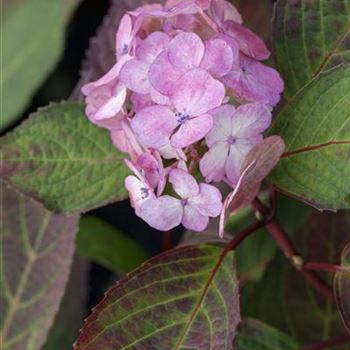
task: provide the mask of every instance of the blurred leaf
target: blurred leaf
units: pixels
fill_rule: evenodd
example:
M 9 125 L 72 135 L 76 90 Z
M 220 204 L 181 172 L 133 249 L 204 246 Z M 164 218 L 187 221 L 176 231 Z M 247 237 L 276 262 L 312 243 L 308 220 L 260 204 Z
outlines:
M 247 318 L 239 325 L 238 332 L 234 342 L 234 350 L 296 350 L 300 349 L 297 343 L 293 341 L 290 337 L 276 329 L 262 322 L 255 319 Z
M 275 15 L 273 23 L 273 36 L 274 52 L 277 68 L 284 78 L 286 85 L 285 95 L 289 99 L 298 92 L 313 78 L 321 72 L 341 63 L 350 62 L 350 0 L 317 1 L 311 0 L 278 0 L 275 10 Z
M 350 272 L 336 272 L 334 280 L 334 289 L 336 297 L 338 308 L 344 322 L 344 324 L 350 334 Z M 341 260 L 341 264 L 344 266 L 350 267 L 350 243 L 348 243 L 343 250 Z
M 126 197 L 126 192 L 123 181 L 128 172 L 123 162 L 124 157 L 111 143 L 108 131 L 99 128 L 90 123 L 86 117 L 82 106 L 78 103 L 64 102 L 41 109 L 13 131 L 0 139 L 2 164 L 0 166 L 2 179 L 29 195 L 39 199 L 50 209 L 62 212 L 74 212 L 85 211 Z
M 65 30 L 70 17 L 80 0 L 62 0 L 58 1 L 36 0 L 17 1 L 11 6 L 6 6 L 2 16 L 3 20 L 0 33 L 2 42 L 1 59 L 1 101 L 2 109 L 0 131 L 5 128 L 18 118 L 34 93 L 46 78 L 58 61 L 63 50 Z
M 83 217 L 80 222 L 76 243 L 77 247 L 77 253 L 83 257 L 92 260 L 109 269 L 121 275 L 125 274 L 136 268 L 148 258 L 148 255 L 144 248 L 131 239 L 126 236 L 113 227 L 99 219 L 94 217 Z
M 48 338 L 42 350 L 71 350 L 74 342 L 79 333 L 80 328 L 85 316 L 88 292 L 88 281 L 89 263 L 79 258 L 75 257 L 66 289 L 65 294 L 62 300 L 59 311 L 56 316 L 54 323 L 50 330 Z
M 301 273 L 293 269 L 290 264 L 282 254 L 278 254 L 270 265 L 263 279 L 257 284 L 249 284 L 242 290 L 241 301 L 242 315 L 257 318 L 287 333 L 300 343 L 310 343 L 344 335 L 345 331 L 335 305 L 331 300 L 323 298 L 305 279 Z M 301 254 L 305 261 L 326 261 L 332 263 L 339 263 L 340 250 L 346 240 L 350 239 L 350 224 L 348 215 L 344 211 L 336 214 L 327 212 L 323 213 L 313 211 L 302 229 L 299 229 L 292 238 L 302 250 Z M 322 278 L 331 284 L 332 274 L 322 274 Z M 340 347 L 336 349 L 346 349 L 346 347 Z
M 235 275 L 233 251 L 227 254 L 219 267 L 215 268 L 224 249 L 215 246 L 201 245 L 183 247 L 168 251 L 153 258 L 119 282 L 111 289 L 107 293 L 105 297 L 95 308 L 87 320 L 75 345 L 75 350 L 111 348 L 116 350 L 128 348 L 139 349 L 208 349 L 228 349 L 232 343 L 237 325 L 240 320 L 238 300 L 238 287 Z
M 318 208 L 333 210 L 345 208 L 350 208 L 350 73 L 350 66 L 341 66 L 322 74 L 316 78 L 297 95 L 292 103 L 286 106 L 276 119 L 269 133 L 280 135 L 284 139 L 286 147 L 284 156 L 272 172 L 269 178 L 276 185 L 278 189 Z
M 5 349 L 39 349 L 45 341 L 49 330 L 59 306 L 68 279 L 74 248 L 74 240 L 77 227 L 78 216 L 57 215 L 45 210 L 40 204 L 9 189 L 2 184 L 1 191 L 1 203 L 7 203 L 1 211 L 1 245 L 2 249 L 0 282 L 1 290 L 1 311 L 0 340 Z

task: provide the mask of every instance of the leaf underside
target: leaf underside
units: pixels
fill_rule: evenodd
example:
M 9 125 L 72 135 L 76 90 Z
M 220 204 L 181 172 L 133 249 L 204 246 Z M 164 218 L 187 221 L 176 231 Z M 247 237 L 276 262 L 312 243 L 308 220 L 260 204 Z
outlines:
M 74 250 L 74 240 L 77 227 L 78 216 L 68 216 L 61 214 L 54 214 L 44 209 L 41 204 L 12 190 L 1 184 L 1 202 L 6 204 L 1 213 L 1 247 L 2 245 L 0 286 L 1 292 L 1 315 L 0 333 L 1 343 L 5 349 L 39 349 L 44 342 L 62 298 L 68 277 Z
M 124 188 L 124 178 L 129 173 L 123 162 L 124 155 L 117 150 L 112 144 L 108 132 L 90 123 L 85 115 L 83 106 L 78 103 L 66 102 L 55 104 L 40 110 L 12 132 L 4 136 L 0 141 L 2 162 L 0 166 L 1 178 L 23 192 L 41 201 L 50 209 L 60 212 L 80 212 L 104 205 L 110 202 L 126 198 L 127 194 Z
M 105 297 L 95 308 L 87 320 L 75 345 L 76 350 L 88 350 L 106 348 L 112 348 L 116 350 L 129 349 L 147 350 L 154 349 L 198 349 L 202 350 L 211 349 L 231 349 L 236 327 L 240 319 L 238 301 L 238 287 L 235 275 L 233 256 L 232 252 L 227 254 L 218 269 L 214 271 L 215 266 L 223 249 L 215 246 L 200 245 L 183 247 L 169 251 L 153 258 L 119 282 L 111 289 L 107 293 Z

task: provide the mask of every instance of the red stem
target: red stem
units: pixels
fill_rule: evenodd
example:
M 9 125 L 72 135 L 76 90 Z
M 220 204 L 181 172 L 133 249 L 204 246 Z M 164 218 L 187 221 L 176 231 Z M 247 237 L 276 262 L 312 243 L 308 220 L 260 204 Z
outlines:
M 339 265 L 337 265 L 321 262 L 308 262 L 310 263 L 305 263 L 303 267 L 301 268 L 305 271 L 310 271 L 312 270 L 319 271 L 334 272 L 332 273 L 339 272 L 346 272 L 350 273 L 350 267 L 343 266 Z
M 162 236 L 162 250 L 163 252 L 169 250 L 173 248 L 172 236 L 173 234 L 171 230 L 164 232 Z
M 304 347 L 304 350 L 320 350 L 325 349 L 350 342 L 350 335 L 346 335 L 339 337 L 330 339 L 325 341 L 318 342 Z
M 312 271 L 306 271 L 302 269 L 304 264 L 302 259 L 299 253 L 291 240 L 283 228 L 275 218 L 269 219 L 271 215 L 270 211 L 257 197 L 252 203 L 254 208 L 260 212 L 263 216 L 268 217 L 268 221 L 266 227 L 272 237 L 276 242 L 278 246 L 283 252 L 295 268 L 301 272 L 311 285 L 316 289 L 322 294 L 333 301 L 335 301 L 333 292 L 332 288 L 325 283 L 319 276 Z
M 285 152 L 282 154 L 282 158 L 289 157 L 294 155 L 297 154 L 311 151 L 326 147 L 331 145 L 348 144 L 350 143 L 350 141 L 331 141 L 326 143 L 315 145 L 310 146 L 294 150 L 294 151 Z

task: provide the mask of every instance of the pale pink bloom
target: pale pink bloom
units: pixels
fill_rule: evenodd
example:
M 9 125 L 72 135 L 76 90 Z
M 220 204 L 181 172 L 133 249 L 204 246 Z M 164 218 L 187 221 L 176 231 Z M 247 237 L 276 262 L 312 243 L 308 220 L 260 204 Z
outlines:
M 116 56 L 117 60 L 120 60 L 123 55 L 129 54 L 131 55 L 133 51 L 133 44 L 135 36 L 135 34 L 133 28 L 133 22 L 131 16 L 127 14 L 125 14 L 122 18 L 119 25 L 118 30 L 116 34 Z
M 126 161 L 126 163 L 131 170 L 133 171 L 136 176 L 131 175 L 127 177 L 124 182 L 125 186 L 129 193 L 131 205 L 134 209 L 136 214 L 140 216 L 142 205 L 147 201 L 151 199 L 156 197 L 152 188 L 144 177 L 131 162 Z
M 231 89 L 234 96 L 241 100 L 245 101 L 260 102 L 274 106 L 279 102 L 281 93 L 283 92 L 284 87 L 284 83 L 278 72 L 276 70 L 265 65 L 256 60 L 241 54 L 240 57 L 240 61 L 239 65 L 234 65 L 231 71 L 224 77 L 222 79 L 225 85 Z
M 149 67 L 157 56 L 167 47 L 171 39 L 167 34 L 160 32 L 154 32 L 137 46 L 135 53 L 135 58 L 130 60 L 124 64 L 120 72 L 119 78 L 131 91 L 142 94 L 150 94 L 151 85 L 148 76 Z
M 214 123 L 213 127 L 206 137 L 206 142 L 209 150 L 200 161 L 200 169 L 207 182 L 216 181 L 220 181 L 226 178 L 232 185 L 236 185 L 240 175 L 240 170 L 244 159 L 248 152 L 259 142 L 263 139 L 262 132 L 268 128 L 271 122 L 271 114 L 270 109 L 263 104 L 259 103 L 249 103 L 251 104 L 240 105 L 236 110 L 234 106 L 228 104 L 220 107 L 213 111 Z
M 243 22 L 241 16 L 233 4 L 232 5 L 229 1 L 223 0 L 211 0 L 211 2 L 209 10 L 209 15 L 216 23 L 219 27 L 224 28 L 224 25 L 225 21 L 229 20 L 234 21 L 240 24 Z
M 203 42 L 200 37 L 193 33 L 180 33 L 172 39 L 167 49 L 165 50 L 155 59 L 150 68 L 149 73 L 150 82 L 154 88 L 164 95 L 168 95 L 169 91 L 173 89 L 173 84 L 188 71 L 195 68 L 203 68 L 213 75 L 214 78 L 219 78 L 225 76 L 231 69 L 234 62 L 238 63 L 238 48 L 234 53 L 230 46 L 222 39 L 214 39 Z
M 170 98 L 173 109 L 169 107 L 157 105 L 145 108 L 135 115 L 131 122 L 131 126 L 141 143 L 146 147 L 152 147 L 158 149 L 170 143 L 174 148 L 183 148 L 201 139 L 208 133 L 211 128 L 214 120 L 208 111 L 220 106 L 225 96 L 225 89 L 222 83 L 214 79 L 205 71 L 201 69 L 194 69 L 185 74 L 177 81 L 173 85 L 172 91 L 170 91 Z
M 168 11 L 169 15 L 173 15 L 194 14 L 207 9 L 209 8 L 211 1 L 212 0 L 168 0 L 163 8 Z
M 157 188 L 157 193 L 158 197 L 163 191 L 166 183 L 165 172 L 162 160 L 158 151 L 154 150 L 149 150 L 139 156 L 136 160 L 135 164 L 138 169 L 147 181 L 149 185 L 153 188 Z
M 144 149 L 139 143 L 131 129 L 129 123 L 128 119 L 124 118 L 120 124 L 120 128 L 118 129 L 111 130 L 111 139 L 113 144 L 122 152 L 128 153 L 132 161 L 135 161 L 140 154 L 144 153 Z
M 154 104 L 154 102 L 151 97 L 150 94 L 146 94 L 132 93 L 130 96 L 130 100 L 132 104 L 132 111 L 136 113 L 140 111 L 146 107 L 148 107 Z
M 165 231 L 173 228 L 177 226 L 181 223 L 185 228 L 197 231 L 203 231 L 207 226 L 209 221 L 209 217 L 215 217 L 220 214 L 222 207 L 222 199 L 220 191 L 214 187 L 210 185 L 202 183 L 198 185 L 195 179 L 185 171 L 180 169 L 174 169 L 170 171 L 169 182 L 173 185 L 174 191 L 178 194 L 181 199 L 179 199 L 166 195 L 156 198 L 152 198 L 142 203 L 141 207 L 139 211 L 139 216 L 145 220 L 149 225 L 159 230 Z
M 233 21 L 225 21 L 224 26 L 223 33 L 230 37 L 235 39 L 239 46 L 242 53 L 248 56 L 257 60 L 263 60 L 267 59 L 270 55 L 270 53 L 262 39 L 261 39 L 254 33 L 249 29 L 238 23 Z
M 84 85 L 81 90 L 86 97 L 85 99 L 86 105 L 86 114 L 90 120 L 92 122 L 100 126 L 110 129 L 116 129 L 120 127 L 116 122 L 122 119 L 123 113 L 121 113 L 126 99 L 127 91 L 126 86 L 120 82 L 118 77 L 120 70 L 124 63 L 128 61 L 131 57 L 126 55 L 118 62 L 102 77 L 96 81 Z

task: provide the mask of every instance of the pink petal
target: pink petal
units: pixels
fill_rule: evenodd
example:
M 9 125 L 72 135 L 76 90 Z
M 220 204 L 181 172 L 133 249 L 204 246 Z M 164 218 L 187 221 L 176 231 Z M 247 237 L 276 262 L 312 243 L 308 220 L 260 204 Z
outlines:
M 164 159 L 175 159 L 182 160 L 186 161 L 187 159 L 185 153 L 180 149 L 175 148 L 170 145 L 170 143 L 168 143 L 168 144 L 162 147 L 158 150 L 161 155 Z
M 189 198 L 193 196 L 195 196 L 199 194 L 199 187 L 195 179 L 195 178 L 185 171 L 180 169 L 172 169 L 169 175 L 169 181 L 173 186 L 175 192 L 182 198 Z
M 97 121 L 99 120 L 111 118 L 113 117 L 120 112 L 121 109 L 124 104 L 126 97 L 126 87 L 122 84 L 119 83 L 112 91 L 113 95 L 106 103 L 97 110 L 94 117 Z
M 192 205 L 188 204 L 184 206 L 184 212 L 182 220 L 182 225 L 187 229 L 195 231 L 200 232 L 206 229 L 209 223 L 209 220 L 208 216 L 203 215 L 195 208 Z
M 254 171 L 256 165 L 256 161 L 254 161 L 248 165 L 241 174 L 236 186 L 233 192 L 230 193 L 226 198 L 224 202 L 220 217 L 219 230 L 219 235 L 222 239 L 224 236 L 224 231 L 227 220 L 230 214 L 233 210 L 232 208 L 232 204 L 236 197 L 239 196 L 239 191 L 241 191 L 241 188 L 243 184 L 243 182 L 246 176 L 247 176 Z M 258 190 L 260 186 L 261 185 L 259 185 Z
M 212 0 L 211 3 L 210 10 L 210 14 L 211 16 L 217 24 L 221 26 L 221 27 L 224 26 L 224 22 L 227 20 L 231 20 L 241 24 L 242 22 L 242 18 L 238 11 L 237 10 L 232 4 L 225 0 Z
M 147 107 L 142 110 L 135 115 L 131 122 L 131 126 L 140 141 L 144 146 L 149 147 L 159 148 L 168 144 L 170 136 L 177 126 L 177 122 L 174 114 L 171 110 L 166 107 L 162 106 L 150 106 L 152 107 Z
M 179 225 L 181 222 L 183 215 L 183 209 L 180 200 L 166 195 L 156 198 L 150 199 L 143 203 L 139 211 L 138 215 L 152 227 L 158 230 L 163 231 L 167 231 Z
M 160 32 L 153 32 L 140 44 L 136 47 L 136 56 L 138 59 L 151 64 L 154 60 L 169 44 L 171 40 L 170 36 L 164 33 Z
M 123 130 L 112 130 L 110 134 L 111 139 L 113 144 L 116 148 L 122 152 L 128 153 L 129 149 L 128 146 L 128 142 L 126 138 L 125 134 Z
M 121 70 L 119 77 L 122 82 L 131 90 L 137 93 L 144 94 L 149 93 L 150 88 L 150 84 L 148 76 L 149 64 L 140 60 L 133 59 L 124 64 Z
M 233 21 L 226 21 L 225 24 L 226 33 L 230 36 L 236 39 L 239 45 L 241 51 L 246 55 L 250 57 L 254 58 L 258 60 L 262 60 L 267 59 L 270 55 L 270 53 L 263 41 L 254 33 L 252 31 L 238 23 Z
M 201 63 L 200 67 L 208 71 L 214 78 L 219 78 L 227 74 L 231 70 L 233 63 L 234 59 L 234 55 L 230 47 L 224 40 L 218 39 L 213 39 L 205 41 L 205 54 Z
M 162 177 L 164 177 L 164 171 L 162 162 L 160 157 L 155 156 L 147 152 L 145 152 L 138 157 L 136 161 L 137 166 L 141 169 L 144 176 L 151 187 L 153 188 L 157 187 L 157 186 L 161 180 Z
M 175 67 L 171 64 L 169 60 L 167 50 L 159 55 L 151 65 L 149 71 L 149 79 L 153 87 L 159 92 L 165 95 L 167 95 L 172 87 L 175 81 L 176 81 L 187 71 L 184 69 L 180 69 Z
M 81 90 L 84 95 L 87 96 L 92 93 L 95 89 L 111 83 L 115 80 L 116 80 L 119 74 L 121 69 L 126 62 L 132 58 L 132 57 L 128 55 L 124 55 L 121 60 L 116 63 L 107 73 L 96 81 L 92 82 L 89 83 L 84 85 Z M 113 83 L 116 84 L 116 82 Z
M 188 200 L 188 204 L 197 210 L 203 215 L 211 217 L 215 217 L 219 215 L 222 209 L 222 197 L 220 191 L 214 186 L 203 183 L 199 184 L 200 190 L 199 195 L 193 197 Z
M 168 0 L 166 3 L 165 7 L 168 11 L 169 15 L 191 14 L 197 13 L 208 8 L 211 0 Z
M 226 176 L 229 181 L 232 185 L 236 185 L 240 175 L 240 171 L 245 157 L 251 149 L 257 143 L 262 140 L 262 135 L 258 135 L 253 138 L 247 139 L 237 139 L 235 143 L 230 145 L 229 155 L 226 162 L 225 168 L 226 172 Z
M 131 18 L 128 14 L 125 14 L 122 18 L 120 22 L 116 36 L 116 52 L 117 60 L 118 60 L 124 55 L 130 52 L 130 48 L 133 37 L 132 19 Z
M 205 137 L 212 127 L 213 123 L 213 117 L 209 114 L 206 114 L 190 119 L 184 122 L 171 138 L 171 145 L 176 148 L 183 148 L 192 144 L 201 139 Z
M 146 184 L 136 177 L 134 176 L 128 176 L 125 180 L 125 186 L 129 193 L 131 204 L 133 208 L 134 208 L 137 216 L 139 212 L 142 204 L 150 199 L 155 197 L 153 192 L 151 188 Z
M 229 144 L 226 142 L 218 142 L 212 146 L 207 153 L 205 153 L 201 160 L 199 164 L 200 166 L 200 170 L 202 174 L 205 178 L 206 182 L 210 182 L 214 181 L 217 182 L 223 180 L 225 176 L 225 168 L 226 160 L 228 156 L 229 148 Z
M 237 67 L 232 70 L 223 78 L 223 82 L 232 89 L 235 96 L 242 100 L 260 102 L 274 106 L 279 102 L 281 94 L 284 88 L 284 84 L 278 72 L 272 68 L 264 65 L 257 61 L 241 56 L 241 67 L 237 69 Z
M 225 96 L 225 88 L 223 84 L 211 77 L 209 73 L 202 69 L 194 69 L 185 74 L 173 84 L 172 90 L 170 92 L 170 98 L 178 112 L 184 112 L 191 116 L 196 116 L 201 115 L 221 105 Z
M 168 96 L 162 94 L 155 89 L 151 86 L 150 91 L 150 95 L 153 102 L 160 105 L 169 105 L 171 104 L 170 100 Z
M 194 68 L 199 67 L 200 64 L 204 55 L 205 49 L 204 45 L 200 37 L 193 33 L 180 33 L 172 40 L 169 46 L 168 50 L 168 54 L 169 60 L 172 65 L 177 68 L 182 68 L 188 70 Z
M 265 104 L 259 103 L 248 103 L 238 107 L 232 118 L 232 135 L 238 138 L 246 138 L 253 137 L 263 132 L 270 126 L 272 117 L 270 108 L 268 108 Z
M 152 100 L 150 95 L 146 94 L 144 94 L 132 93 L 130 96 L 130 100 L 132 103 L 133 110 L 136 114 L 137 113 L 143 109 L 143 108 L 148 107 L 154 104 L 153 100 Z
M 224 142 L 228 140 L 232 134 L 232 116 L 234 115 L 236 110 L 234 106 L 229 104 L 225 104 L 215 109 L 210 112 L 213 117 L 214 122 L 212 128 L 209 132 L 206 137 L 206 143 L 208 147 L 212 147 L 215 143 L 220 141 Z

